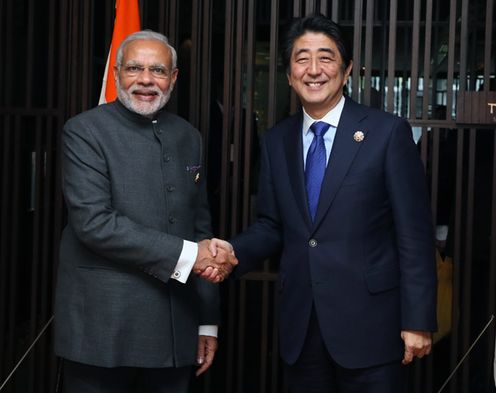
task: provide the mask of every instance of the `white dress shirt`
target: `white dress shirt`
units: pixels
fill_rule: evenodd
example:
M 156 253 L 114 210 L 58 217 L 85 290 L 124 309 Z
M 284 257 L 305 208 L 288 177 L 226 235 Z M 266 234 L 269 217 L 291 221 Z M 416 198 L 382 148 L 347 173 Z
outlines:
M 317 121 L 322 121 L 327 123 L 331 126 L 324 135 L 324 142 L 326 150 L 326 165 L 328 163 L 336 132 L 344 106 L 345 100 L 343 95 L 337 105 L 328 112 L 320 119 L 314 119 L 303 109 L 302 142 L 303 140 L 303 156 L 304 168 L 305 166 L 307 153 L 314 137 L 313 132 L 310 132 L 310 126 Z

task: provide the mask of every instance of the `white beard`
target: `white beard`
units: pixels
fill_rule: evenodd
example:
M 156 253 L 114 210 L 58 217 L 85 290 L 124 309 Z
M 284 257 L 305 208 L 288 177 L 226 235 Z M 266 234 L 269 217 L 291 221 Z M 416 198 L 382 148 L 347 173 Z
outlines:
M 174 86 L 171 84 L 169 88 L 165 93 L 156 87 L 143 88 L 139 87 L 134 84 L 130 86 L 127 90 L 123 89 L 120 84 L 119 78 L 116 78 L 116 84 L 117 94 L 119 99 L 126 108 L 145 117 L 151 117 L 166 105 L 170 98 Z M 138 89 L 157 93 L 157 97 L 153 102 L 139 101 L 133 98 L 133 92 Z

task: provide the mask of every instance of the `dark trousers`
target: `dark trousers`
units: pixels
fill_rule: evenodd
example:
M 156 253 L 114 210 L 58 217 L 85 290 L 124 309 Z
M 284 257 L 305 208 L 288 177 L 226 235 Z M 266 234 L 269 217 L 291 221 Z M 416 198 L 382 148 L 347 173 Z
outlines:
M 405 385 L 406 373 L 400 361 L 393 363 L 362 369 L 347 369 L 340 366 L 332 359 L 327 350 L 323 341 L 315 311 L 313 309 L 303 350 L 295 364 L 286 366 L 288 386 L 291 393 L 401 393 L 405 391 Z
M 106 368 L 93 366 L 65 360 L 63 362 L 63 393 L 187 393 L 192 370 L 192 367 L 170 368 L 138 368 L 128 367 Z

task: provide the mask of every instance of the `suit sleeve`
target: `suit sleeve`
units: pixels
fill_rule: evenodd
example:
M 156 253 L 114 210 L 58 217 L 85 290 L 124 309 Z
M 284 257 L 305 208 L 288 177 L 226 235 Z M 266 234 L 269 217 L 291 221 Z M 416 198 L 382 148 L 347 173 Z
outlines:
M 430 207 L 425 175 L 423 166 L 413 141 L 411 129 L 408 123 L 402 119 L 397 119 L 387 149 L 385 166 L 386 176 L 386 184 L 392 208 L 396 237 L 401 277 L 401 294 L 402 330 L 409 330 L 432 331 L 436 330 L 436 315 L 437 289 L 434 238 Z
M 114 209 L 112 203 L 110 179 L 105 156 L 97 140 L 89 130 L 79 125 L 68 122 L 64 128 L 63 139 L 63 191 L 68 210 L 69 224 L 80 241 L 93 252 L 115 263 L 121 264 L 140 269 L 164 282 L 168 281 L 176 265 L 183 246 L 183 239 L 139 224 Z
M 263 261 L 279 252 L 282 246 L 282 230 L 280 217 L 273 183 L 271 163 L 266 139 L 263 139 L 261 150 L 262 152 L 259 185 L 258 201 L 257 205 L 258 213 L 257 219 L 248 229 L 231 240 L 239 263 L 235 270 L 235 275 L 238 277 L 258 267 Z

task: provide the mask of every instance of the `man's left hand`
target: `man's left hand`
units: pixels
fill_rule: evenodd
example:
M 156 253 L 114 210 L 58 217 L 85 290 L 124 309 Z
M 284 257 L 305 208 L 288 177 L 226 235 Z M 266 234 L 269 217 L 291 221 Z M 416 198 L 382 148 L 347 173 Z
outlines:
M 216 350 L 217 350 L 217 339 L 216 337 L 200 335 L 199 337 L 197 355 L 197 364 L 199 367 L 196 372 L 196 376 L 198 376 L 205 372 L 212 365 Z
M 402 361 L 404 365 L 408 364 L 412 361 L 414 357 L 422 358 L 424 356 L 429 354 L 431 350 L 432 342 L 432 336 L 431 332 L 419 331 L 401 331 L 401 337 L 405 344 L 405 350 L 404 357 Z

